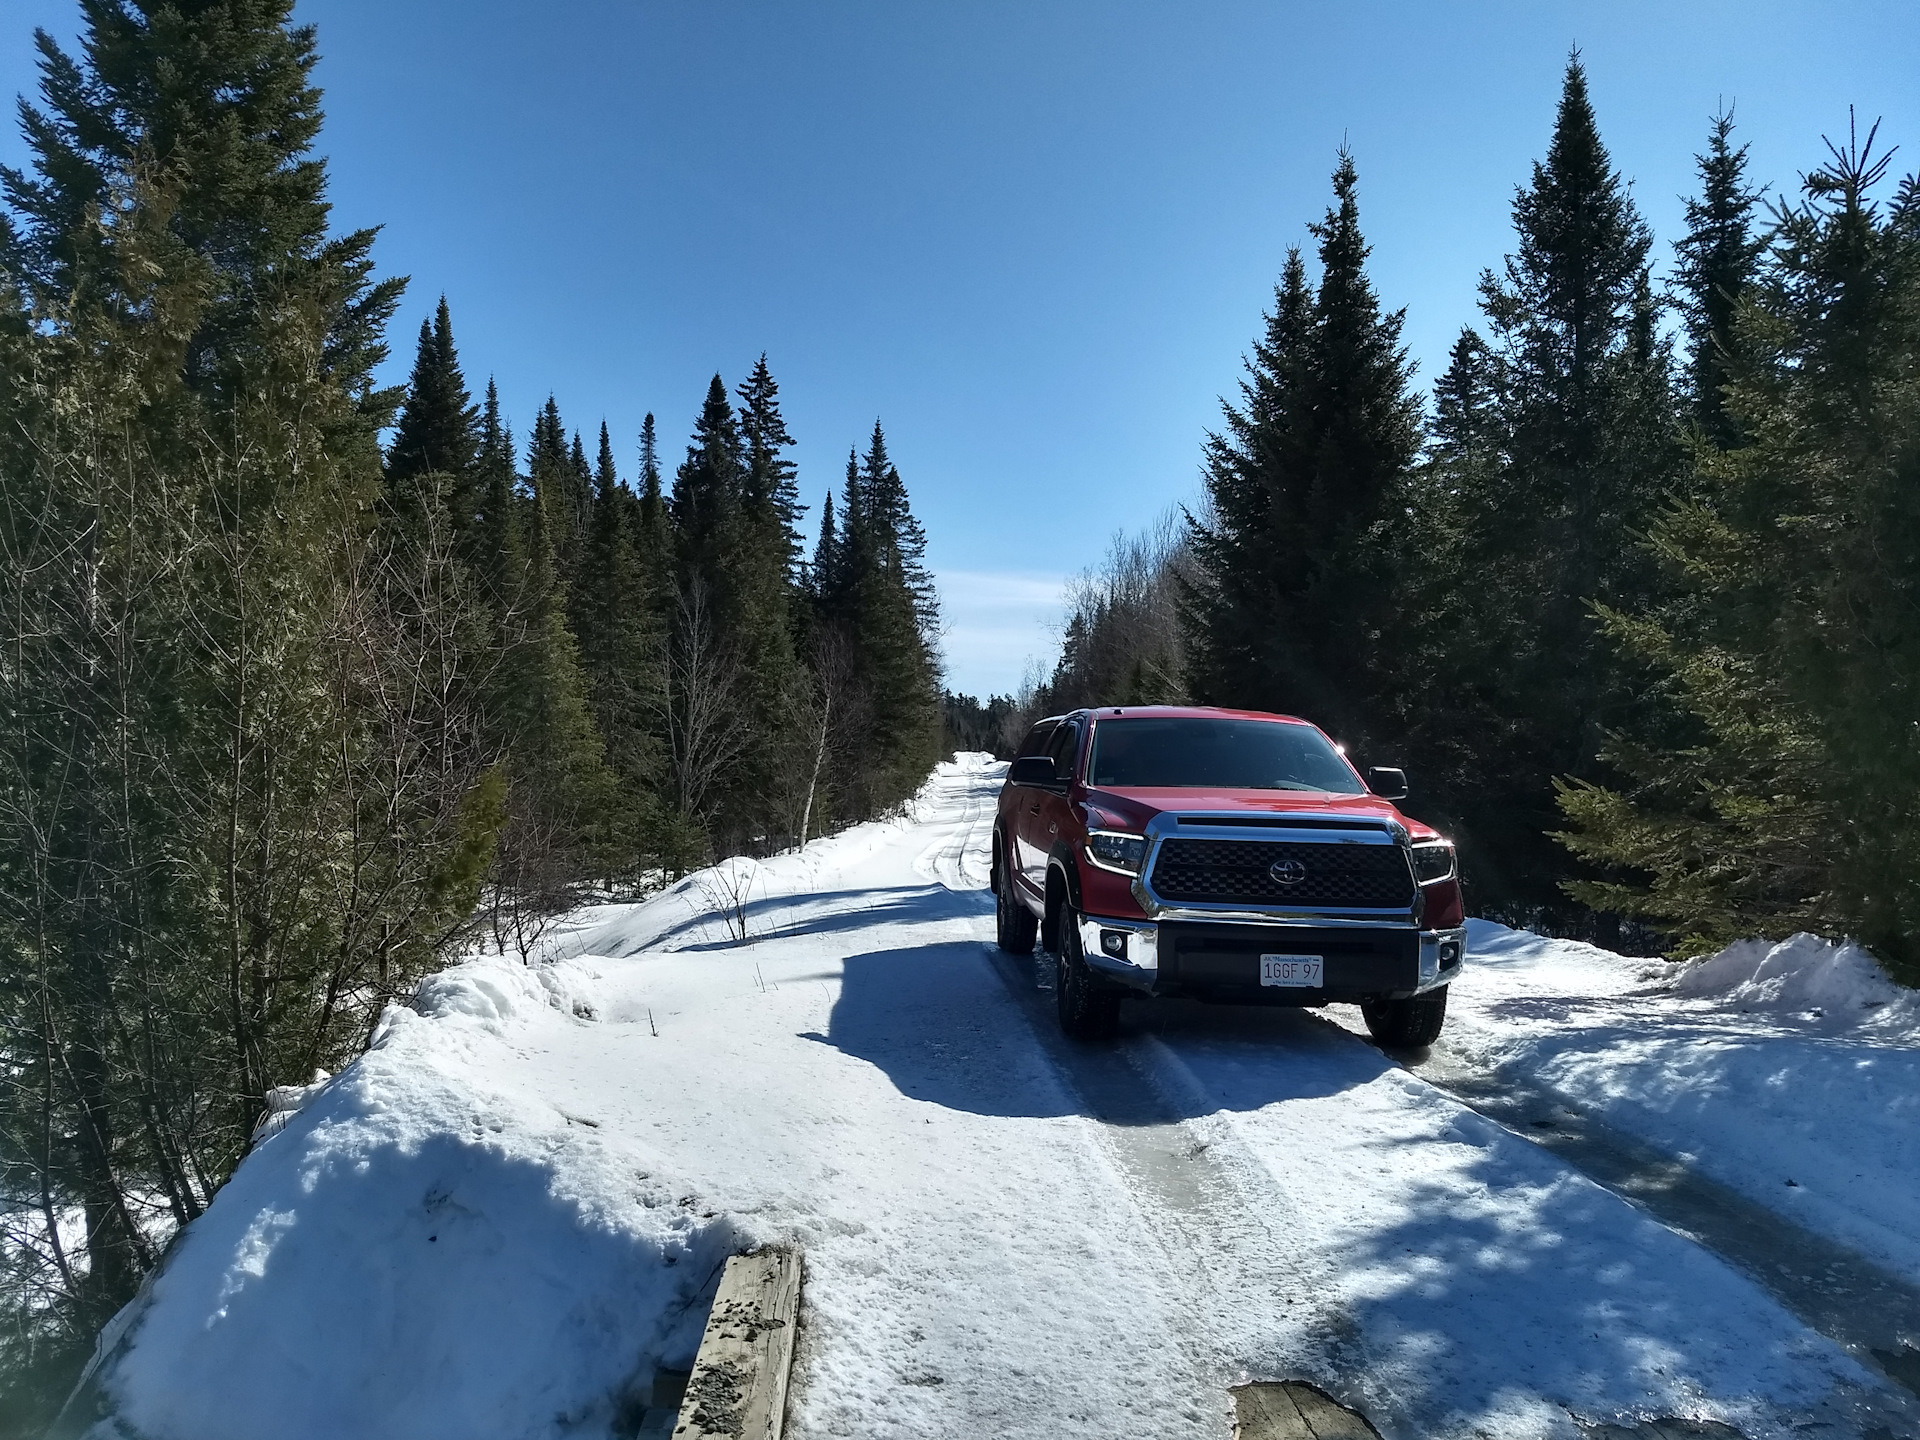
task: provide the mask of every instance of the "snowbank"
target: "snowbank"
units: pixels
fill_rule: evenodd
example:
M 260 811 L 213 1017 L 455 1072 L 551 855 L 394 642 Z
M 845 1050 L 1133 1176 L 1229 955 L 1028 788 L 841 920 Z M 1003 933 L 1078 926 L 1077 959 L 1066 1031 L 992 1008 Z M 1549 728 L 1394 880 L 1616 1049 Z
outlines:
M 1901 1034 L 1920 1041 L 1920 993 L 1897 985 L 1868 952 L 1851 942 L 1834 942 L 1801 932 L 1782 942 L 1753 939 L 1736 942 L 1714 955 L 1691 962 L 1678 973 L 1673 989 L 1680 995 L 1691 999 L 1710 999 L 1746 1011 L 1766 1011 L 1826 1021 L 1829 1029 L 1858 1029 Z
M 488 956 L 429 979 L 414 1010 L 391 1008 L 369 1053 L 330 1083 L 288 1089 L 273 1132 L 251 1154 L 208 1212 L 184 1233 L 97 1376 L 114 1415 L 94 1432 L 106 1436 L 447 1437 L 605 1433 L 647 1393 L 655 1363 L 689 1364 L 720 1263 L 744 1242 L 734 1227 L 676 1202 L 688 1189 L 641 1145 L 608 1137 L 534 1093 L 504 1065 L 516 1050 L 591 1024 L 575 1017 L 585 978 L 573 965 L 534 968 Z
M 1474 1062 L 1536 1077 L 1614 1126 L 1681 1157 L 1712 1178 L 1914 1280 L 1920 1280 L 1920 994 L 1897 987 L 1859 947 L 1800 935 L 1784 942 L 1746 941 L 1681 967 L 1473 920 L 1469 927 L 1470 967 L 1452 989 L 1446 1046 Z

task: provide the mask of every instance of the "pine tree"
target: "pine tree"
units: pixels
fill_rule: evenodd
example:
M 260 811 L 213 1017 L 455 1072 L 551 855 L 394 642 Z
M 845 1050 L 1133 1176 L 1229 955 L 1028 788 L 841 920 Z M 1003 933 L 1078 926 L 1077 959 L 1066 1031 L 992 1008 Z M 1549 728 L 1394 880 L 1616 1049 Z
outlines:
M 446 477 L 457 487 L 453 509 L 456 525 L 466 518 L 473 503 L 468 483 L 479 449 L 479 410 L 471 404 L 454 346 L 447 303 L 442 295 L 432 322 L 422 322 L 416 359 L 399 416 L 395 438 L 385 460 L 388 491 L 397 493 L 406 482 L 432 472 Z
M 543 522 L 548 528 L 556 574 L 569 584 L 576 570 L 592 510 L 592 474 L 576 434 L 570 445 L 555 399 L 550 396 L 536 418 L 530 438 L 527 461 L 528 479 L 533 490 L 544 496 L 545 510 Z
M 869 772 L 843 787 L 868 813 L 907 797 L 931 765 L 939 737 L 939 681 L 931 582 L 923 566 L 924 534 L 912 513 L 904 484 L 888 453 L 881 424 L 877 419 L 866 453 L 856 465 L 850 456 L 844 527 L 842 594 L 856 672 L 864 691 L 867 716 L 865 752 L 870 756 Z
M 683 578 L 696 574 L 718 590 L 725 550 L 736 523 L 742 499 L 744 461 L 743 446 L 738 423 L 720 375 L 713 375 L 686 457 L 676 473 L 670 507 Z
M 837 593 L 839 585 L 839 537 L 836 529 L 833 497 L 830 490 L 823 501 L 820 529 L 809 572 L 809 592 L 817 610 L 826 597 Z
M 1356 745 L 1391 731 L 1387 688 L 1399 671 L 1385 648 L 1398 618 L 1397 576 L 1381 529 L 1397 503 L 1420 443 L 1418 403 L 1409 390 L 1411 370 L 1400 342 L 1401 312 L 1382 313 L 1364 269 L 1368 250 L 1359 228 L 1356 170 L 1344 151 L 1332 176 L 1336 202 L 1311 230 L 1320 245 L 1321 281 L 1310 301 L 1298 253 L 1290 254 L 1266 338 L 1249 362 L 1243 409 L 1228 407 L 1228 433 L 1210 441 L 1207 478 L 1216 522 L 1197 539 L 1206 578 L 1194 610 L 1201 663 L 1195 689 L 1218 703 L 1250 704 L 1307 714 Z
M 1297 523 L 1289 501 L 1301 488 L 1311 452 L 1310 360 L 1312 299 L 1299 249 L 1290 247 L 1264 331 L 1244 365 L 1240 404 L 1223 406 L 1225 430 L 1207 436 L 1203 462 L 1210 509 L 1204 519 L 1190 519 L 1190 538 L 1198 564 L 1184 608 L 1189 631 L 1189 683 L 1196 697 L 1209 702 L 1277 703 L 1269 679 L 1283 667 L 1274 663 L 1270 648 L 1284 640 L 1275 626 L 1282 577 L 1276 570 L 1275 535 Z
M 497 646 L 507 643 L 509 626 L 519 618 L 527 561 L 517 484 L 514 439 L 502 416 L 494 380 L 490 376 L 483 408 L 474 471 L 477 509 L 471 524 L 462 528 L 462 558 L 487 601 L 494 622 Z
M 593 517 L 574 587 L 573 626 L 592 715 L 606 748 L 607 763 L 619 791 L 619 804 L 610 808 L 599 839 L 604 861 L 616 871 L 632 872 L 657 839 L 652 784 L 658 777 L 659 750 L 651 728 L 658 701 L 656 681 L 660 635 L 637 549 L 638 502 L 616 474 L 608 429 L 602 422 L 596 466 Z
M 1651 540 L 1673 583 L 1649 604 L 1605 612 L 1612 639 L 1659 674 L 1693 724 L 1687 733 L 1625 726 L 1608 741 L 1619 784 L 1564 786 L 1561 800 L 1574 853 L 1613 869 L 1616 879 L 1577 886 L 1581 899 L 1650 917 L 1669 931 L 1683 954 L 1741 935 L 1813 928 L 1860 937 L 1908 978 L 1920 978 L 1920 887 L 1912 861 L 1920 830 L 1920 755 L 1911 742 L 1920 678 L 1920 361 L 1920 181 L 1908 180 L 1886 214 L 1868 198 L 1888 163 L 1850 140 L 1806 180 L 1806 202 L 1781 213 L 1771 261 L 1755 278 L 1726 350 L 1740 360 L 1721 392 L 1742 447 L 1699 453 L 1696 494 L 1661 516 Z
M 1494 707 L 1506 720 L 1506 761 L 1491 785 L 1471 800 L 1462 821 L 1482 901 L 1552 921 L 1561 859 L 1549 840 L 1554 776 L 1593 776 L 1604 731 L 1646 701 L 1643 675 L 1603 644 L 1591 607 L 1634 601 L 1654 583 L 1648 557 L 1635 545 L 1677 479 L 1680 458 L 1664 347 L 1655 328 L 1646 270 L 1652 238 L 1601 142 L 1578 53 L 1569 58 L 1548 155 L 1513 201 L 1517 246 L 1499 275 L 1483 275 L 1481 291 L 1500 383 L 1502 471 L 1464 515 L 1483 570 L 1500 575 L 1516 602 L 1505 617 L 1482 612 L 1478 646 L 1503 657 Z
M 1729 108 L 1713 116 L 1706 153 L 1695 158 L 1702 186 L 1699 198 L 1686 200 L 1687 235 L 1675 244 L 1676 261 L 1674 280 L 1687 333 L 1687 384 L 1694 420 L 1709 442 L 1722 449 L 1732 449 L 1741 439 L 1720 395 L 1729 377 L 1734 314 L 1755 276 L 1766 239 L 1754 231 L 1754 214 L 1763 193 L 1746 184 L 1747 147 L 1732 145 L 1733 115 Z
M 1450 463 L 1474 467 L 1498 464 L 1502 457 L 1500 399 L 1496 363 L 1484 341 L 1472 327 L 1465 327 L 1449 352 L 1449 365 L 1434 385 L 1434 416 L 1431 429 L 1433 454 Z
M 740 431 L 744 447 L 745 472 L 744 487 L 749 507 L 766 507 L 780 527 L 789 583 L 797 583 L 803 551 L 799 528 L 803 507 L 799 504 L 795 465 L 782 453 L 794 444 L 778 404 L 778 389 L 762 352 L 747 380 L 738 387 Z
M 499 874 L 516 899 L 545 910 L 568 904 L 575 884 L 592 870 L 595 852 L 604 848 L 611 801 L 611 778 L 604 765 L 605 745 L 592 716 L 577 642 L 566 620 L 566 590 L 554 556 L 555 512 L 565 517 L 567 468 L 560 473 L 557 499 L 541 483 L 555 473 L 545 465 L 533 475 L 527 542 L 528 561 L 523 596 L 525 627 L 501 664 L 512 781 Z M 545 445 L 552 446 L 558 415 L 551 402 L 543 416 Z
M 291 25 L 290 3 L 165 8 L 92 0 L 77 61 L 41 34 L 42 102 L 22 109 L 32 168 L 0 174 L 15 219 L 0 237 L 8 290 L 4 490 L 37 508 L 6 507 L 6 613 L 33 613 L 34 628 L 11 627 L 0 705 L 12 719 L 0 744 L 8 817 L 0 830 L 0 939 L 8 987 L 30 977 L 33 1005 L 0 1004 L 0 1043 L 9 1077 L 0 1128 L 30 1102 L 60 1145 L 39 1174 L 58 1204 L 84 1213 L 86 1251 L 61 1321 L 79 1333 L 129 1298 L 167 1228 L 191 1221 L 243 1153 L 266 1090 L 351 1056 L 380 1007 L 412 983 L 485 847 L 485 823 L 459 790 L 460 765 L 418 761 L 431 732 L 403 707 L 378 708 L 373 696 L 404 674 L 402 644 L 438 626 L 440 558 L 411 572 L 426 580 L 395 616 L 380 609 L 382 555 L 368 523 L 382 491 L 378 435 L 400 398 L 372 381 L 401 282 L 373 279 L 370 231 L 329 234 L 312 30 Z M 42 1056 L 35 1092 L 20 1089 L 24 1056 Z M 378 883 L 343 896 L 346 876 Z

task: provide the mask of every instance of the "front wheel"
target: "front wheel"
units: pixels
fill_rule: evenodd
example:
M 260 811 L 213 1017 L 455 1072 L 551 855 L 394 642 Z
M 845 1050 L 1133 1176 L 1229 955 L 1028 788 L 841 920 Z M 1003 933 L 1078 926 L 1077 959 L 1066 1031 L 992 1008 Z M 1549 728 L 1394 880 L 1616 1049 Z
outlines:
M 1431 1045 L 1441 1032 L 1446 1012 L 1448 986 L 1443 986 L 1424 994 L 1402 999 L 1369 1000 L 1361 1004 L 1362 1015 L 1371 1036 L 1381 1046 L 1391 1049 L 1412 1049 Z
M 1073 1040 L 1102 1041 L 1112 1039 L 1117 1032 L 1121 997 L 1117 991 L 1096 979 L 1082 953 L 1077 914 L 1063 906 L 1058 918 L 1055 989 L 1059 1021 L 1062 1031 Z
M 1011 870 L 1002 851 L 999 862 L 1000 870 L 996 898 L 996 938 L 999 948 L 1011 954 L 1028 955 L 1034 948 L 1039 921 L 1014 892 Z

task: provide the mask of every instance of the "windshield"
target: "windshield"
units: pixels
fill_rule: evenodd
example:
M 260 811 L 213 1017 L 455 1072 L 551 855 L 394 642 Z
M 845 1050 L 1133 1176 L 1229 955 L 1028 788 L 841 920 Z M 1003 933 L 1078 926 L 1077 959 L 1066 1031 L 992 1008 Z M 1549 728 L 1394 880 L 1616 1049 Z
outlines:
M 1220 717 L 1104 719 L 1096 725 L 1089 775 L 1091 785 L 1116 788 L 1155 787 L 1298 790 L 1347 795 L 1366 793 L 1353 770 L 1323 734 L 1305 724 Z

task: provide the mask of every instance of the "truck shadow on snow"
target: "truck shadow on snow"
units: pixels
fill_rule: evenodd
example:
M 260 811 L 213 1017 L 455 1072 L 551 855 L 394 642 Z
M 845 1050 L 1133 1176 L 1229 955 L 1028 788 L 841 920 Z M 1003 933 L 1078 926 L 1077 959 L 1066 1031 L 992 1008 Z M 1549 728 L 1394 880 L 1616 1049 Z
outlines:
M 1339 1245 L 1304 1262 L 1324 1316 L 1306 1355 L 1293 1340 L 1222 1359 L 1252 1374 L 1307 1374 L 1406 1434 L 1523 1427 L 1530 1433 L 1568 1437 L 1627 1412 L 1697 1414 L 1704 1399 L 1743 1427 L 1779 1413 L 1820 1422 L 1911 1425 L 1912 1407 L 1787 1315 L 1748 1278 L 1544 1150 L 1423 1086 L 1400 1102 L 1357 1098 L 1338 1148 L 1371 1152 L 1364 1192 L 1346 1193 L 1354 1174 L 1315 1176 L 1313 1156 L 1264 1155 L 1291 1177 L 1271 1194 L 1247 1193 L 1196 1158 L 1192 1177 L 1146 1176 L 1163 1203 L 1263 1212 L 1303 1183 L 1343 1217 Z M 996 1117 L 1085 1116 L 1140 1136 L 1220 1113 L 1249 1116 L 1270 1106 L 1333 1097 L 1377 1084 L 1414 1085 L 1392 1058 L 1309 1011 L 1159 1002 L 1127 1006 L 1116 1044 L 1081 1046 L 1058 1034 L 1044 955 L 1018 960 L 976 940 L 876 950 L 848 957 L 827 1033 L 806 1036 L 876 1066 L 904 1096 L 955 1110 Z M 1149 1138 L 1140 1152 L 1192 1158 L 1193 1147 Z M 1277 1303 L 1256 1284 L 1251 1303 Z
M 856 931 L 890 923 L 911 924 L 971 917 L 991 913 L 993 901 L 986 891 L 955 891 L 933 882 L 923 886 L 863 888 L 813 892 L 751 900 L 741 907 L 750 943 L 799 937 Z M 725 934 L 725 921 L 717 911 L 707 910 L 692 915 L 623 953 L 647 951 L 692 952 L 740 948 L 741 941 Z
M 1224 1110 L 1256 1110 L 1278 1101 L 1336 1094 L 1396 1068 L 1388 1058 L 1300 1011 L 1205 1006 L 1188 1002 L 1158 1002 L 1126 1007 L 1121 1040 L 1107 1047 L 1067 1041 L 1054 1023 L 1048 957 L 1008 957 L 974 940 L 877 950 L 847 957 L 827 1033 L 806 1036 L 876 1066 L 907 1097 L 981 1115 L 1040 1118 L 1078 1114 L 1120 1126 L 1167 1125 Z M 1217 1060 L 1211 1086 L 1170 1083 L 1149 1055 L 1156 1042 L 1207 1047 Z

